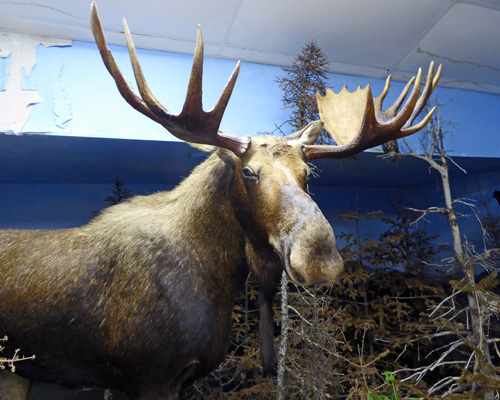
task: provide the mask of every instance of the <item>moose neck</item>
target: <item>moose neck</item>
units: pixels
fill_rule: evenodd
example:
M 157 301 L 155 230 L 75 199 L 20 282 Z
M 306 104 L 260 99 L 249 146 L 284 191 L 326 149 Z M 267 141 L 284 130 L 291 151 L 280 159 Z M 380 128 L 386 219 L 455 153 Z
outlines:
M 236 188 L 235 170 L 239 164 L 239 160 L 232 152 L 225 150 L 219 150 L 200 165 L 175 189 L 170 194 L 172 202 L 169 206 L 169 213 L 175 213 L 171 218 L 177 218 L 177 223 L 184 232 L 188 232 L 188 240 L 199 245 L 196 251 L 199 257 L 203 259 L 203 265 L 215 267 L 214 275 L 221 275 L 222 279 L 228 279 L 232 282 L 244 280 L 248 273 L 244 254 L 245 240 L 245 234 L 237 217 L 234 205 Z M 235 289 L 240 285 L 234 285 Z
M 209 274 L 215 281 L 227 286 L 227 279 L 239 286 L 235 280 L 245 280 L 247 273 L 241 269 L 247 269 L 244 257 L 245 240 L 244 233 L 235 215 L 232 196 L 235 163 L 239 160 L 230 152 L 224 150 L 212 155 L 193 170 L 191 174 L 170 192 L 161 192 L 148 196 L 137 196 L 128 201 L 109 208 L 83 229 L 95 236 L 96 232 L 100 239 L 92 239 L 101 243 L 112 241 L 125 249 L 130 248 L 130 243 L 144 242 L 144 238 L 149 238 L 146 246 L 154 246 L 155 251 L 167 252 L 179 263 L 197 274 Z M 108 228 L 113 226 L 113 232 Z

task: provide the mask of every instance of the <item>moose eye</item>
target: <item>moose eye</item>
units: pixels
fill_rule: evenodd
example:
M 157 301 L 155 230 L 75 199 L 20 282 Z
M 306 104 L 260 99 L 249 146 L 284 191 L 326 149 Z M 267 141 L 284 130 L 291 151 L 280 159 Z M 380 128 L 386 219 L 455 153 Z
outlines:
M 242 171 L 244 178 L 248 179 L 252 179 L 256 180 L 257 179 L 257 175 L 248 167 L 244 167 L 242 170 Z
M 309 153 L 307 149 L 304 145 L 301 145 L 301 150 L 305 161 L 307 162 L 309 159 Z

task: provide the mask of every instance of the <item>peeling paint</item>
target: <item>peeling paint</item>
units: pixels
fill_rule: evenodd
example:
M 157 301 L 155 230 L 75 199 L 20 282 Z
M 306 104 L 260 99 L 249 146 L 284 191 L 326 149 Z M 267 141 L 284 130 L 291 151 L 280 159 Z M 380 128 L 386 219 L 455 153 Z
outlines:
M 67 123 L 72 119 L 72 105 L 66 88 L 66 84 L 64 78 L 64 71 L 65 65 L 61 64 L 58 75 L 57 76 L 56 87 L 52 88 L 51 93 L 51 97 L 53 113 L 53 121 L 56 126 L 63 129 L 65 128 Z
M 9 76 L 10 64 L 10 55 L 6 57 L 0 57 L 0 91 L 2 91 L 6 90 L 6 86 L 7 80 Z
M 53 46 L 69 46 L 73 43 L 67 40 L 55 39 L 50 39 L 26 35 L 7 33 L 0 33 L 0 58 L 4 59 L 2 70 L 0 73 L 0 85 L 3 81 L 3 89 L 0 93 L 0 131 L 19 134 L 30 115 L 30 105 L 42 102 L 36 90 L 28 90 L 24 89 L 24 77 L 29 77 L 36 63 L 36 49 L 40 44 L 46 47 Z M 6 61 L 10 58 L 10 63 Z

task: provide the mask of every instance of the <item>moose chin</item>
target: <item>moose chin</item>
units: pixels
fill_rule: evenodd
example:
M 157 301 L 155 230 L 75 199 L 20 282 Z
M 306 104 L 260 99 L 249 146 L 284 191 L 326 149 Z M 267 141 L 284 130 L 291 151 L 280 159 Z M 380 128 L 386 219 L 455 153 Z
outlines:
M 170 114 L 156 99 L 147 87 L 126 22 L 124 27 L 139 94 L 133 91 L 120 71 L 107 47 L 95 4 L 91 5 L 91 28 L 104 62 L 124 99 L 135 109 L 163 126 L 176 137 L 213 153 L 173 190 L 148 196 L 139 196 L 105 210 L 85 226 L 59 230 L 2 230 L 0 237 L 0 333 L 9 337 L 5 352 L 21 347 L 25 354 L 36 354 L 36 360 L 18 364 L 16 375 L 5 371 L 0 374 L 0 400 L 27 400 L 31 379 L 70 386 L 92 386 L 122 390 L 133 400 L 178 399 L 183 386 L 215 369 L 225 356 L 229 340 L 233 304 L 250 271 L 254 273 L 260 289 L 260 337 L 263 371 L 272 371 L 275 361 L 273 344 L 271 303 L 283 270 L 298 285 L 330 284 L 336 281 L 343 269 L 332 228 L 306 190 L 311 160 L 318 158 L 344 158 L 394 139 L 405 137 L 423 128 L 432 116 L 432 111 L 417 124 L 413 124 L 439 80 L 440 67 L 435 75 L 432 63 L 421 95 L 421 70 L 408 84 L 392 107 L 382 111 L 382 103 L 390 85 L 390 76 L 381 95 L 374 99 L 369 87 L 350 93 L 345 89 L 338 94 L 328 91 L 325 97 L 317 96 L 321 119 L 286 137 L 258 136 L 249 139 L 219 133 L 219 126 L 239 72 L 239 62 L 213 110 L 206 112 L 202 109 L 203 40 L 199 29 L 192 71 L 184 107 L 179 115 Z M 324 125 L 337 145 L 313 145 Z

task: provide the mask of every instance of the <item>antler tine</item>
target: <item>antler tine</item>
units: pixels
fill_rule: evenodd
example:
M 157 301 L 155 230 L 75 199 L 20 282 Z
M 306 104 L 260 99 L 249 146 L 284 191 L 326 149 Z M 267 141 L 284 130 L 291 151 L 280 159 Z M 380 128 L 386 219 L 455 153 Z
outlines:
M 162 124 L 164 118 L 170 115 L 165 107 L 158 101 L 150 90 L 143 74 L 142 69 L 138 60 L 137 54 L 131 35 L 130 30 L 124 17 L 123 22 L 124 32 L 126 39 L 127 46 L 136 81 L 140 94 L 144 102 L 147 106 L 149 110 L 153 112 L 160 120 Z
M 442 69 L 442 65 L 439 65 L 437 72 L 432 81 L 432 85 L 430 89 L 428 94 L 425 96 L 425 100 L 422 101 L 422 105 L 418 106 L 419 110 L 415 115 L 411 117 L 409 122 L 405 126 L 402 130 L 405 137 L 410 135 L 420 130 L 427 125 L 433 114 L 436 108 L 437 107 L 433 107 L 427 115 L 423 118 L 421 122 L 416 125 L 411 126 L 411 124 L 415 118 L 421 111 L 425 105 L 426 102 L 430 95 L 436 87 L 441 75 Z M 428 82 L 430 81 L 429 77 L 431 75 L 429 72 Z M 424 98 L 423 94 L 421 98 Z M 426 87 L 427 89 L 427 82 Z
M 196 117 L 200 116 L 203 112 L 202 105 L 202 88 L 203 66 L 203 61 L 204 45 L 201 28 L 198 25 L 196 47 L 192 67 L 186 99 L 183 107 L 182 114 L 191 115 L 189 116 Z
M 389 123 L 395 127 L 402 128 L 404 124 L 408 121 L 418 101 L 420 93 L 422 72 L 421 68 L 419 68 L 416 78 L 412 78 L 409 82 L 413 82 L 413 88 L 406 102 L 399 112 L 395 115 L 381 111 L 382 114 L 385 118 L 385 122 Z M 406 89 L 406 86 L 403 91 L 403 93 Z M 392 109 L 390 112 L 392 113 Z
M 408 128 L 404 128 L 400 131 L 404 134 L 399 138 L 402 138 L 410 135 L 420 130 L 427 125 L 427 124 L 430 120 L 436 108 L 437 107 L 433 107 L 427 115 L 418 124 L 413 126 L 409 126 Z
M 384 117 L 388 119 L 392 118 L 396 115 L 408 93 L 410 88 L 415 80 L 415 77 L 412 77 L 407 83 L 405 87 L 393 104 L 393 105 L 383 112 Z M 381 111 L 382 105 L 382 101 L 380 102 L 378 110 Z M 385 98 L 385 93 L 388 89 L 384 88 L 383 95 L 384 95 L 382 99 Z M 390 85 L 390 81 L 391 75 L 388 76 L 388 81 Z M 375 99 L 376 100 L 381 99 L 382 95 Z M 386 87 L 388 86 L 386 82 Z
M 107 46 L 102 27 L 95 2 L 91 3 L 91 12 L 90 25 L 103 61 L 110 74 L 114 79 L 118 89 L 123 98 L 134 108 L 143 114 L 159 123 L 162 123 L 146 105 L 143 101 L 133 90 L 121 72 L 116 63 L 112 54 Z
M 209 113 L 209 114 L 213 115 L 217 118 L 221 118 L 218 116 L 222 116 L 226 108 L 236 82 L 236 80 L 239 74 L 240 66 L 240 62 L 239 60 L 230 77 L 218 101 L 214 107 Z
M 318 95 L 318 107 L 321 119 L 325 123 L 325 128 L 337 142 L 337 146 L 312 145 L 306 147 L 310 159 L 321 158 L 345 158 L 356 154 L 366 149 L 380 145 L 388 141 L 405 137 L 423 128 L 429 121 L 432 116 L 434 109 L 429 112 L 421 122 L 413 126 L 411 125 L 424 107 L 439 80 L 441 72 L 441 65 L 435 77 L 433 77 L 435 64 L 431 63 L 426 84 L 420 96 L 421 80 L 421 70 L 420 68 L 416 78 L 412 78 L 390 109 L 385 111 L 381 110 L 382 104 L 390 85 L 390 78 L 387 79 L 382 94 L 374 100 L 369 87 L 350 93 L 344 88 L 338 95 L 328 89 L 325 97 Z M 397 112 L 404 100 L 412 83 L 414 86 L 412 92 L 399 113 Z
M 442 65 L 439 66 L 434 78 L 434 63 L 435 62 L 431 61 L 427 77 L 426 84 L 412 114 L 409 119 L 404 126 L 404 128 L 410 127 L 413 122 L 423 109 L 436 85 L 440 78 L 442 69 Z
M 390 88 L 391 76 L 390 74 L 386 79 L 385 85 L 383 90 L 381 94 L 375 99 L 374 99 L 376 103 L 380 104 L 379 105 L 378 109 L 381 109 L 383 102 Z
M 239 157 L 248 149 L 249 138 L 241 138 L 223 134 L 218 131 L 223 114 L 228 102 L 238 74 L 239 62 L 213 110 L 205 113 L 202 108 L 203 39 L 199 27 L 195 55 L 185 103 L 183 109 L 179 115 L 170 114 L 166 108 L 155 98 L 148 86 L 142 71 L 131 35 L 125 20 L 123 20 L 125 36 L 137 84 L 141 97 L 136 94 L 130 86 L 119 69 L 107 46 L 95 3 L 94 1 L 91 6 L 91 27 L 105 65 L 112 76 L 120 92 L 127 102 L 142 113 L 163 126 L 179 139 L 189 142 L 212 145 L 233 151 Z

